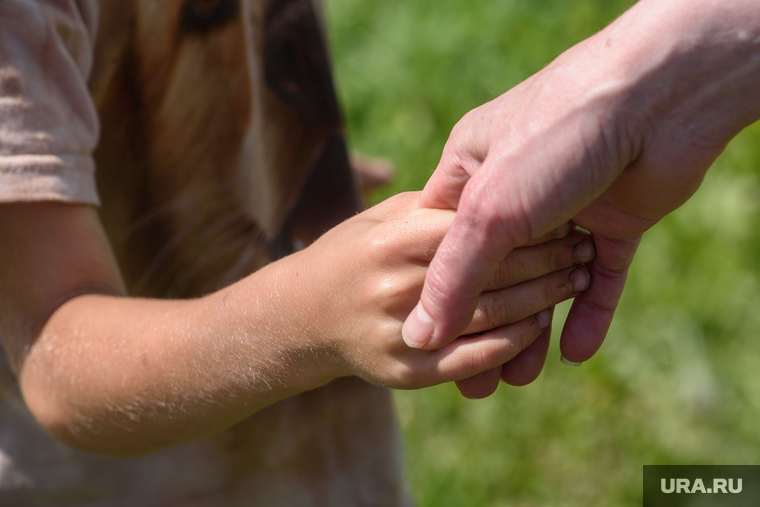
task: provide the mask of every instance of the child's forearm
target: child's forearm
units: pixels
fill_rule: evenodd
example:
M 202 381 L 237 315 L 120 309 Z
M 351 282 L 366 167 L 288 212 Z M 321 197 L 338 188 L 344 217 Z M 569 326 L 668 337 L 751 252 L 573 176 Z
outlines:
M 331 380 L 330 363 L 319 356 L 323 352 L 304 335 L 288 328 L 291 322 L 282 312 L 281 291 L 271 282 L 280 264 L 263 270 L 218 293 L 197 300 L 171 301 L 88 295 L 71 298 L 54 313 L 26 358 L 20 378 L 25 400 L 39 421 L 60 440 L 77 448 L 98 453 L 120 455 L 140 454 L 220 431 L 265 406 L 296 393 L 312 389 Z

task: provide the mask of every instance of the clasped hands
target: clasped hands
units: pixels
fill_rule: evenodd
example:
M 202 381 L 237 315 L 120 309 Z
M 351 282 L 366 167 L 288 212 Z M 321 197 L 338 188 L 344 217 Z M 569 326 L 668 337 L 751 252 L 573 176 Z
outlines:
M 420 191 L 396 195 L 329 231 L 310 247 L 279 262 L 289 275 L 289 292 L 300 296 L 291 301 L 310 302 L 292 311 L 293 323 L 306 342 L 330 352 L 319 355 L 321 361 L 308 369 L 315 371 L 324 368 L 324 382 L 339 376 L 356 375 L 375 384 L 402 389 L 415 389 L 455 380 L 464 395 L 474 398 L 489 396 L 496 388 L 500 379 L 515 386 L 532 382 L 541 371 L 547 354 L 553 305 L 584 292 L 590 283 L 589 274 L 582 265 L 593 260 L 594 246 L 587 233 L 577 230 L 568 223 L 541 237 L 513 250 L 490 273 L 478 298 L 473 317 L 459 338 L 434 350 L 411 349 L 401 339 L 402 324 L 419 299 L 428 266 L 455 216 L 454 210 L 419 208 Z M 326 298 L 311 291 L 331 295 Z
M 329 232 L 307 252 L 326 266 L 339 262 L 351 280 L 336 278 L 333 270 L 308 270 L 315 284 L 336 296 L 308 316 L 316 323 L 326 315 L 340 315 L 336 326 L 323 326 L 323 343 L 340 375 L 357 375 L 375 383 L 398 388 L 414 388 L 454 380 L 465 395 L 478 398 L 492 393 L 500 378 L 512 384 L 525 384 L 536 378 L 545 360 L 549 337 L 547 308 L 577 294 L 563 330 L 559 348 L 567 361 L 582 362 L 595 355 L 606 335 L 642 234 L 696 192 L 706 171 L 734 135 L 760 117 L 760 62 L 756 56 L 760 30 L 758 3 L 746 0 L 729 3 L 642 0 L 605 29 L 566 51 L 545 68 L 503 95 L 465 115 L 451 133 L 440 162 L 421 195 L 403 195 L 391 199 Z M 590 238 L 567 226 L 570 221 L 591 232 Z M 592 285 L 585 270 L 572 266 L 586 262 Z

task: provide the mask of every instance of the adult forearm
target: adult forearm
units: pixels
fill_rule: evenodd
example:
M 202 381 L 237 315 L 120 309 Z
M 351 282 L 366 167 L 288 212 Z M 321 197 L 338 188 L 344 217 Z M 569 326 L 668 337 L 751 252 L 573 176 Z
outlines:
M 271 284 L 272 270 L 264 270 L 216 294 L 197 300 L 169 301 L 88 295 L 74 298 L 62 305 L 52 316 L 26 358 L 20 379 L 26 402 L 39 421 L 58 438 L 75 447 L 102 454 L 130 455 L 143 453 L 203 436 L 224 429 L 263 407 L 293 394 L 317 387 L 331 378 L 315 366 L 328 364 L 318 359 L 319 349 L 308 343 L 308 336 L 297 336 L 289 331 L 287 319 L 274 315 L 272 309 L 283 306 L 276 301 L 277 291 Z
M 635 95 L 650 117 L 667 112 L 669 120 L 674 122 L 684 135 L 699 139 L 725 143 L 742 128 L 756 119 L 760 113 L 760 96 L 757 92 L 760 81 L 760 4 L 752 0 L 721 1 L 717 0 L 642 0 L 594 39 L 600 57 L 605 51 L 615 57 L 604 59 L 621 77 L 631 79 L 636 87 Z
M 760 117 L 760 4 L 754 1 L 677 0 L 673 1 L 643 0 L 589 42 L 605 76 L 600 82 L 615 83 L 620 91 L 615 107 L 608 111 L 621 146 L 630 147 L 629 160 L 621 159 L 616 169 L 624 171 L 603 199 L 616 207 L 656 221 L 682 204 L 697 190 L 705 173 L 730 140 L 742 129 Z

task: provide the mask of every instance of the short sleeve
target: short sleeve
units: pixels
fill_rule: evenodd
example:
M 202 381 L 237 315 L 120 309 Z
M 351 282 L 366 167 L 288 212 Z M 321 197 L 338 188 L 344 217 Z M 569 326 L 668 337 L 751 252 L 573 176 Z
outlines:
M 95 181 L 93 151 L 98 139 L 99 127 L 97 114 L 87 87 L 87 79 L 92 66 L 97 0 L 0 0 L 0 202 L 53 200 L 99 205 Z

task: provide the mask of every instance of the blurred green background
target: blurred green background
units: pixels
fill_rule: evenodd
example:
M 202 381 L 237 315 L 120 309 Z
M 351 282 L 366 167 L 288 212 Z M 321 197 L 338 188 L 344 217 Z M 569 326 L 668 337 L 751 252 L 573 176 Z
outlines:
M 568 307 L 558 308 L 554 340 L 543 376 L 529 387 L 515 388 L 502 385 L 493 397 L 479 401 L 464 400 L 453 385 L 396 394 L 406 442 L 408 474 L 414 494 L 420 506 L 641 506 L 642 464 L 760 464 L 760 279 L 760 129 L 757 124 L 741 134 L 717 162 L 696 197 L 645 235 L 609 336 L 598 355 L 577 370 L 560 365 L 556 340 Z M 325 3 L 339 89 L 353 149 L 392 160 L 399 171 L 393 186 L 376 195 L 376 201 L 395 192 L 422 188 L 435 167 L 451 128 L 464 113 L 504 92 L 544 66 L 565 49 L 602 28 L 634 2 L 610 0 L 329 0 Z

